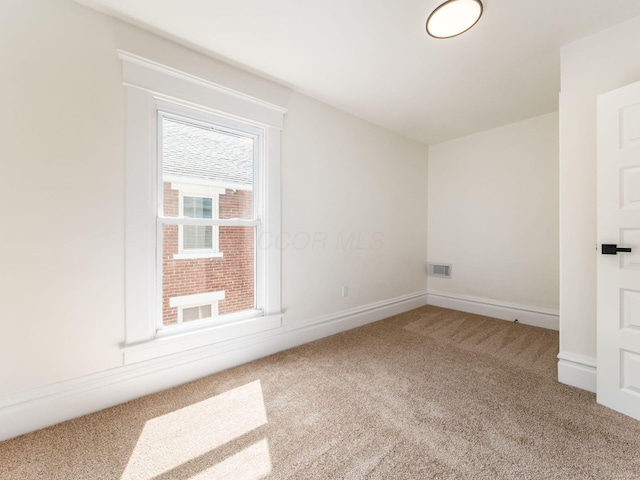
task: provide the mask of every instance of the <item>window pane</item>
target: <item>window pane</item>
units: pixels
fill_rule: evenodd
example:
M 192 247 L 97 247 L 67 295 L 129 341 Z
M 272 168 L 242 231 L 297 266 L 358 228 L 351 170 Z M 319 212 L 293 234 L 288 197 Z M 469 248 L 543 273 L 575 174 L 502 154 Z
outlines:
M 212 218 L 212 198 L 184 196 L 183 201 L 183 216 L 191 218 Z
M 185 196 L 183 200 L 183 215 L 186 217 L 194 218 L 196 213 L 195 201 L 195 197 L 193 197 Z
M 162 322 L 164 326 L 178 323 L 178 307 L 171 307 L 171 298 L 200 294 L 211 294 L 215 292 L 224 292 L 224 299 L 220 299 L 217 303 L 218 310 L 217 315 L 223 315 L 255 308 L 255 227 L 219 227 L 219 250 L 223 257 L 203 258 L 173 258 L 178 253 L 179 225 L 164 225 L 162 244 Z M 198 312 L 191 312 L 191 307 L 183 309 L 183 321 L 191 321 L 217 314 L 210 304 L 199 307 Z M 191 226 L 182 226 L 185 230 Z
M 199 307 L 200 318 L 208 318 L 212 316 L 212 311 L 211 306 L 209 303 L 208 305 L 204 305 Z
M 201 207 L 197 214 L 201 215 L 197 218 L 204 218 L 211 219 L 212 217 L 212 199 L 210 198 L 202 198 L 198 199 L 201 203 Z
M 201 319 L 199 307 L 191 307 L 189 308 L 184 308 L 183 311 L 183 322 L 191 321 Z
M 186 225 L 182 227 L 183 229 L 183 251 L 188 250 L 211 249 L 213 248 L 213 242 L 212 240 L 214 227 L 210 226 L 200 226 Z
M 173 217 L 182 215 L 194 218 L 253 219 L 254 150 L 254 137 L 224 131 L 213 126 L 209 127 L 193 123 L 162 117 L 163 210 L 165 216 Z M 179 212 L 179 197 L 181 193 L 184 197 L 184 212 Z

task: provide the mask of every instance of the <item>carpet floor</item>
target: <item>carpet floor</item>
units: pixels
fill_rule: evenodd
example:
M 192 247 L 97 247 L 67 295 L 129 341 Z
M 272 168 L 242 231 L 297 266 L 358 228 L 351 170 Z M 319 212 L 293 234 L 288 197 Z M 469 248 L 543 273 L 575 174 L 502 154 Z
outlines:
M 558 332 L 428 306 L 243 365 L 191 383 L 0 443 L 0 479 L 66 479 L 324 479 L 640 479 L 640 423 L 596 404 L 595 395 L 557 383 Z

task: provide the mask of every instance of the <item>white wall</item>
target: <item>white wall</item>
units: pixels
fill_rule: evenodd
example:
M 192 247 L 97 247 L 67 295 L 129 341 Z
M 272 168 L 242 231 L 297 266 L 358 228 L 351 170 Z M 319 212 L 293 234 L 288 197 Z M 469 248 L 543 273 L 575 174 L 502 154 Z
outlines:
M 282 145 L 283 159 L 282 218 L 285 247 L 283 251 L 283 306 L 287 313 L 286 323 L 294 322 L 426 289 L 426 213 L 427 148 L 417 144 L 301 95 L 294 95 L 289 100 Z M 341 286 L 348 286 L 348 297 L 341 297 Z
M 112 23 L 70 2 L 16 1 L 4 2 L 0 25 L 0 56 L 3 60 L 0 88 L 3 92 L 2 101 L 0 156 L 3 184 L 0 190 L 0 208 L 2 221 L 0 283 L 2 295 L 2 333 L 0 337 L 0 395 L 118 366 L 121 360 L 118 344 L 123 339 L 123 236 L 124 100 L 118 62 L 115 57 Z
M 451 279 L 429 278 L 429 291 L 443 292 L 457 296 L 470 296 L 490 304 L 512 304 L 544 311 L 558 309 L 558 113 L 552 113 L 429 147 L 428 213 L 429 217 L 428 248 L 430 262 L 451 263 L 453 267 Z
M 2 113 L 0 120 L 3 187 L 0 191 L 0 216 L 4 223 L 0 244 L 2 256 L 0 272 L 3 330 L 0 340 L 0 412 L 19 392 L 122 367 L 122 354 L 119 347 L 124 338 L 124 164 L 125 96 L 116 47 L 289 108 L 282 140 L 283 231 L 292 234 L 324 234 L 325 244 L 285 246 L 283 253 L 282 297 L 286 309 L 285 326 L 301 324 L 322 316 L 426 290 L 423 266 L 426 259 L 426 147 L 268 82 L 67 0 L 11 0 L 4 2 L 0 25 Z M 336 246 L 339 235 L 360 234 L 360 243 Z M 349 296 L 343 299 L 340 294 L 341 285 L 349 285 Z
M 560 212 L 561 234 L 561 313 L 560 342 L 561 356 L 573 357 L 595 366 L 596 346 L 596 158 L 596 98 L 600 94 L 640 80 L 640 16 L 563 47 L 561 54 L 560 143 Z

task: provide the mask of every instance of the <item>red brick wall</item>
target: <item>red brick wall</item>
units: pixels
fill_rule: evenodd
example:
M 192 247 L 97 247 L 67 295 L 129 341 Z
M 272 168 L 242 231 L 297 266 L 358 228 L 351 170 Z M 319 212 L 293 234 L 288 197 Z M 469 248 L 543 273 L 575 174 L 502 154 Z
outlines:
M 219 227 L 219 251 L 223 253 L 222 258 L 176 260 L 172 257 L 178 252 L 178 235 L 179 227 L 165 225 L 164 229 L 163 244 L 163 325 L 177 323 L 177 308 L 169 308 L 171 297 L 218 291 L 225 291 L 225 300 L 218 302 L 218 315 L 254 308 L 254 227 Z M 252 191 L 234 190 L 227 189 L 219 198 L 219 218 L 252 218 Z M 164 207 L 166 216 L 179 216 L 179 191 L 171 189 L 171 184 L 167 182 L 164 185 Z
M 218 259 L 221 267 L 210 283 L 210 291 L 225 291 L 225 300 L 219 303 L 219 315 L 255 308 L 254 284 L 255 270 L 255 256 L 254 227 L 220 227 L 219 229 L 219 248 L 225 257 Z M 252 201 L 253 197 L 253 191 L 227 189 L 224 195 L 219 196 L 219 215 L 221 219 L 237 218 L 250 219 L 253 215 Z

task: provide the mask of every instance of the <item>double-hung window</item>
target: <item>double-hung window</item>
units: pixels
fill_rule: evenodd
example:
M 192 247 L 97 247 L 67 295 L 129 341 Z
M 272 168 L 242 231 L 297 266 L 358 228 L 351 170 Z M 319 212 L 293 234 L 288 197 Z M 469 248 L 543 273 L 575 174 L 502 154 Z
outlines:
M 264 134 L 262 128 L 244 122 L 182 108 L 176 115 L 176 107 L 158 105 L 157 134 L 158 138 L 157 159 L 159 177 L 158 194 L 158 254 L 159 288 L 158 297 L 162 299 L 162 321 L 157 325 L 160 330 L 189 322 L 206 321 L 215 325 L 261 313 L 256 294 L 261 286 L 256 284 L 260 267 L 256 239 L 262 237 L 261 202 L 261 167 L 264 163 Z
M 123 82 L 127 88 L 126 229 L 126 339 L 123 348 L 125 363 L 132 363 L 213 344 L 279 327 L 282 320 L 280 304 L 280 253 L 275 242 L 264 241 L 280 234 L 280 137 L 285 109 L 278 106 L 119 50 L 118 54 L 123 63 Z

